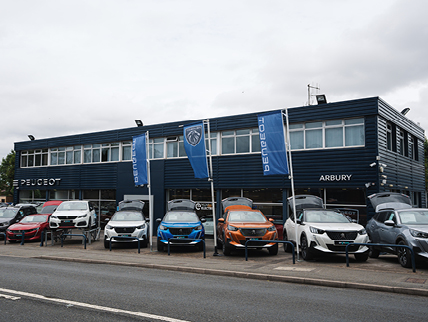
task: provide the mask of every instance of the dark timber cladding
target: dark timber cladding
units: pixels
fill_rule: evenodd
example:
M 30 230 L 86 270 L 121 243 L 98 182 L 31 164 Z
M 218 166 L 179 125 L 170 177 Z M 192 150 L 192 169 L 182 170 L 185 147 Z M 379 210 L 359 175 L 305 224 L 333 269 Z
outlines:
M 296 189 L 344 189 L 363 191 L 365 196 L 380 191 L 399 191 L 416 195 L 421 205 L 425 205 L 424 156 L 424 130 L 376 96 L 361 99 L 308 106 L 288 108 L 290 124 L 300 123 L 358 118 L 364 119 L 364 146 L 292 150 L 294 177 Z M 125 195 L 148 195 L 147 187 L 137 187 L 133 186 L 132 165 L 130 161 L 85 163 L 81 164 L 20 167 L 21 152 L 89 144 L 102 144 L 131 141 L 133 136 L 149 131 L 150 138 L 163 138 L 182 135 L 182 126 L 202 120 L 187 120 L 176 122 L 43 139 L 15 143 L 15 151 L 17 152 L 15 178 L 18 185 L 14 195 L 14 202 L 20 201 L 20 192 L 28 190 L 74 190 L 80 192 L 84 190 L 115 190 L 116 202 L 122 201 Z M 214 185 L 217 191 L 216 200 L 221 200 L 221 189 L 254 189 L 269 188 L 286 190 L 284 196 L 289 195 L 290 181 L 288 176 L 263 176 L 260 153 L 221 154 L 221 135 L 217 139 L 219 155 L 213 156 Z M 151 175 L 155 217 L 161 217 L 165 211 L 167 191 L 171 189 L 209 189 L 211 184 L 205 179 L 195 179 L 188 158 L 161 158 L 151 160 Z M 257 112 L 248 114 L 227 116 L 210 119 L 210 130 L 215 133 L 243 129 L 254 129 L 258 127 Z M 34 179 L 45 179 L 61 178 L 59 185 L 34 186 Z M 397 134 L 404 132 L 404 152 L 399 154 Z M 387 148 L 388 126 L 393 127 L 392 148 Z M 411 157 L 413 141 L 415 157 Z M 380 168 L 381 163 L 386 165 L 381 173 Z M 22 184 L 23 180 L 30 180 Z

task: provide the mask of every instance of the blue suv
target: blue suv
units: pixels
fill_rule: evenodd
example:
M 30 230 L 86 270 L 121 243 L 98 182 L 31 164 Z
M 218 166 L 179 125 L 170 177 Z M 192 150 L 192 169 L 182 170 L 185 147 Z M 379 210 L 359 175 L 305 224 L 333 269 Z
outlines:
M 186 199 L 176 199 L 168 202 L 168 211 L 162 219 L 156 219 L 159 224 L 157 234 L 157 250 L 162 252 L 167 244 L 169 239 L 174 238 L 174 240 L 170 241 L 170 245 L 179 246 L 196 246 L 198 250 L 203 250 L 203 241 L 205 237 L 204 227 L 202 223 L 205 222 L 205 219 L 200 219 L 195 211 L 195 207 L 196 203 L 194 201 Z

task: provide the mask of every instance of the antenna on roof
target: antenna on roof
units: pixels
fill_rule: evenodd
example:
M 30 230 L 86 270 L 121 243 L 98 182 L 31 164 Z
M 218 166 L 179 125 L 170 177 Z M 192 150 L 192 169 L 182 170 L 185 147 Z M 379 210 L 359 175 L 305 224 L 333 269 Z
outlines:
M 307 104 L 308 106 L 311 105 L 311 97 L 314 96 L 315 96 L 315 94 L 311 94 L 311 89 L 316 89 L 318 92 L 320 89 L 318 83 L 317 86 L 313 86 L 309 84 L 307 85 L 308 95 L 308 99 Z

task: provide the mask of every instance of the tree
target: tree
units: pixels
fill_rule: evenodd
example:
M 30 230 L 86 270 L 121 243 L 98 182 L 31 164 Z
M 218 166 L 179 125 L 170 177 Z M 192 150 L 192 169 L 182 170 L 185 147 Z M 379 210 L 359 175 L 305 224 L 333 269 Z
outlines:
M 7 196 L 12 196 L 13 194 L 13 183 L 15 171 L 15 159 L 16 155 L 15 151 L 11 150 L 11 151 L 6 157 L 2 159 L 2 161 L 0 165 L 0 190 L 5 192 L 6 197 Z

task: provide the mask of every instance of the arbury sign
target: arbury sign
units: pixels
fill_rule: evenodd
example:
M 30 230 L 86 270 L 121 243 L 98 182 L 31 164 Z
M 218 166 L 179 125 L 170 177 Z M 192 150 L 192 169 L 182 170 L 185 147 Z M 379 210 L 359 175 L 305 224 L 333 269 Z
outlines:
M 22 179 L 14 180 L 14 186 L 52 186 L 59 185 L 61 180 L 61 178 L 39 178 L 35 179 Z
M 352 175 L 353 174 L 342 174 L 336 175 L 333 174 L 329 175 L 321 175 L 319 179 L 319 181 L 332 182 L 338 182 L 347 181 L 351 181 Z

